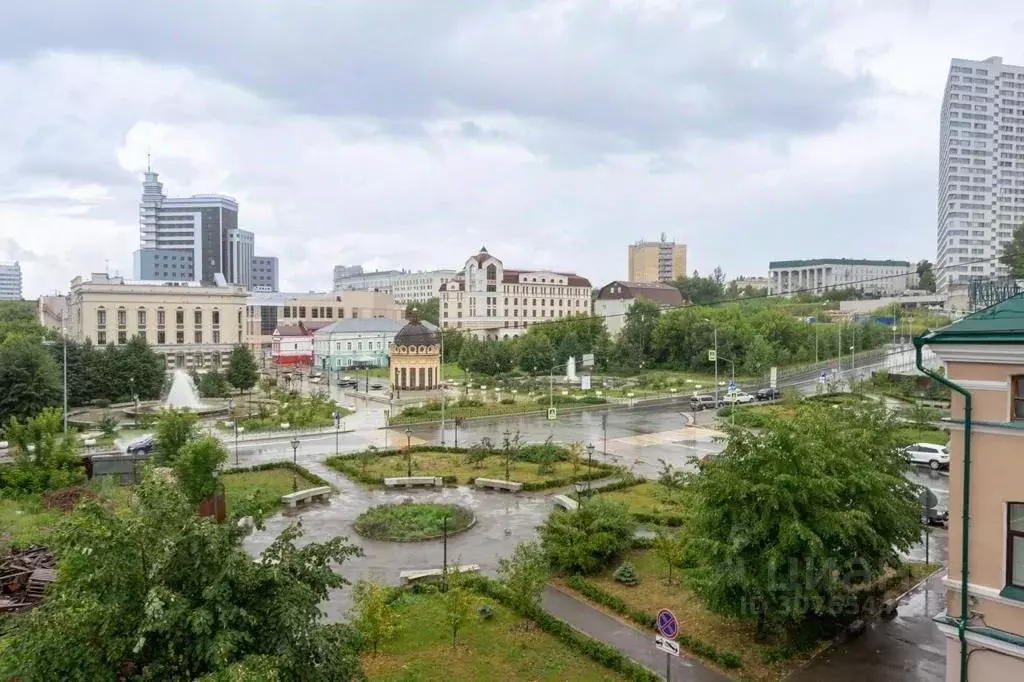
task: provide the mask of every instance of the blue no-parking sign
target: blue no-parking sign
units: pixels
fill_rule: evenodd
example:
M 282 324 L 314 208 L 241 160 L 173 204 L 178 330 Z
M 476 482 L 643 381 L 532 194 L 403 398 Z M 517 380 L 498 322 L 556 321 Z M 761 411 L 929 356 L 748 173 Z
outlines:
M 658 612 L 656 620 L 657 628 L 661 635 L 669 639 L 675 639 L 678 633 L 678 621 L 672 612 L 668 609 L 662 609 Z

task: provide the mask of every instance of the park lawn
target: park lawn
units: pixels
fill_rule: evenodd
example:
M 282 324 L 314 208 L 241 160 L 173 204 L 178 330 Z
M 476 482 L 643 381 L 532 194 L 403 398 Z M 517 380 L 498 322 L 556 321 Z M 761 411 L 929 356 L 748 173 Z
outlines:
M 226 511 L 230 517 L 233 501 L 243 499 L 253 493 L 257 493 L 257 499 L 262 509 L 273 510 L 279 506 L 281 496 L 292 492 L 292 471 L 285 468 L 276 468 L 235 473 L 227 472 L 221 479 L 225 489 Z M 308 480 L 299 473 L 295 473 L 299 490 L 320 486 Z
M 417 452 L 412 454 L 412 476 L 456 476 L 459 483 L 468 483 L 470 479 L 479 477 L 497 479 L 505 479 L 505 458 L 500 454 L 492 455 L 477 464 L 466 463 L 466 453 Z M 553 463 L 553 472 L 538 475 L 538 465 L 530 462 L 510 462 L 510 480 L 531 483 L 547 480 L 568 478 L 574 474 L 570 463 L 562 461 Z M 367 475 L 385 477 L 405 477 L 407 472 L 407 460 L 403 454 L 380 456 L 368 465 L 365 470 Z M 581 476 L 587 473 L 587 462 L 583 458 L 578 472 Z
M 673 585 L 669 586 L 665 581 L 667 574 L 665 563 L 649 550 L 635 550 L 623 558 L 633 562 L 640 577 L 640 585 L 631 588 L 613 580 L 612 574 L 617 567 L 618 562 L 590 580 L 606 591 L 618 596 L 631 606 L 654 615 L 661 608 L 670 608 L 679 620 L 683 631 L 699 640 L 713 644 L 717 649 L 731 651 L 739 656 L 743 665 L 742 670 L 728 672 L 740 680 L 776 680 L 810 659 L 814 652 L 807 652 L 789 660 L 767 664 L 762 659 L 763 654 L 773 649 L 777 642 L 759 643 L 754 642 L 755 624 L 730 618 L 710 612 L 685 585 L 685 569 L 673 569 Z M 682 583 L 674 582 L 682 576 Z
M 686 585 L 686 569 L 673 568 L 673 583 L 670 587 L 665 581 L 667 574 L 665 563 L 651 550 L 633 550 L 622 558 L 633 562 L 640 577 L 640 585 L 629 587 L 615 581 L 612 574 L 621 562 L 616 563 L 589 580 L 606 591 L 616 595 L 632 607 L 653 615 L 661 608 L 670 608 L 679 620 L 683 631 L 700 640 L 712 644 L 720 650 L 730 650 L 742 659 L 743 669 L 728 672 L 739 680 L 778 680 L 808 662 L 826 642 L 784 660 L 765 664 L 764 655 L 777 649 L 780 642 L 771 639 L 763 643 L 755 642 L 755 624 L 710 612 Z M 899 576 L 886 591 L 885 598 L 894 598 L 940 567 L 936 564 L 913 563 L 904 565 Z
M 941 429 L 934 428 L 909 426 L 905 428 L 901 428 L 897 430 L 897 437 L 903 445 L 908 445 L 916 443 L 931 443 L 943 445 L 947 445 L 950 437 L 949 432 Z
M 383 644 L 378 654 L 364 653 L 362 660 L 368 679 L 374 682 L 489 681 L 525 680 L 559 682 L 567 680 L 594 681 L 625 680 L 623 676 L 594 662 L 490 599 L 474 595 L 471 615 L 459 630 L 456 647 L 452 648 L 451 635 L 440 596 L 436 594 L 405 594 L 395 603 L 400 629 L 395 638 Z M 494 610 L 494 617 L 488 620 L 481 620 L 476 612 L 477 607 L 486 604 Z
M 627 503 L 630 513 L 648 516 L 657 516 L 665 514 L 679 514 L 682 510 L 681 501 L 662 485 L 656 482 L 649 481 L 637 485 L 601 494 L 602 498 Z

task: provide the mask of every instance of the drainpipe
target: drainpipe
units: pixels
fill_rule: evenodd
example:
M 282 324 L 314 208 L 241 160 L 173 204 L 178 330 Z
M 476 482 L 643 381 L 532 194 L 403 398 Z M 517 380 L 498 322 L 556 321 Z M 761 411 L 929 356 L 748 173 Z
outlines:
M 962 501 L 960 615 L 957 623 L 960 646 L 960 682 L 967 682 L 968 648 L 966 637 L 966 630 L 968 619 L 969 527 L 971 460 L 972 408 L 972 397 L 970 392 L 943 376 L 925 367 L 922 360 L 922 350 L 926 340 L 922 337 L 914 337 L 913 342 L 916 353 L 916 367 L 922 373 L 963 396 L 964 400 L 964 452 Z

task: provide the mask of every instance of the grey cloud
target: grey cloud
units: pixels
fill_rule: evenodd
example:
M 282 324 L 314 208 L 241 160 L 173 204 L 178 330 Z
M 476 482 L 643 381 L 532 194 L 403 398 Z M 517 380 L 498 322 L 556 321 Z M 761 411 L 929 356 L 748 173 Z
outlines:
M 806 45 L 836 18 L 828 3 L 810 8 L 760 0 L 730 2 L 721 21 L 696 29 L 689 24 L 697 11 L 716 11 L 721 3 L 700 0 L 654 15 L 617 4 L 583 0 L 540 22 L 530 17 L 551 8 L 549 1 L 521 0 L 516 3 L 405 0 L 322 3 L 180 2 L 172 7 L 114 0 L 50 0 L 9 7 L 0 32 L 0 55 L 20 57 L 45 49 L 122 52 L 161 62 L 177 64 L 236 83 L 305 113 L 364 116 L 387 120 L 397 134 L 421 135 L 417 122 L 451 106 L 471 112 L 505 113 L 549 123 L 572 132 L 583 128 L 648 149 L 690 135 L 737 137 L 772 132 L 815 132 L 829 129 L 857 115 L 857 104 L 876 87 L 868 77 L 850 77 L 829 68 Z

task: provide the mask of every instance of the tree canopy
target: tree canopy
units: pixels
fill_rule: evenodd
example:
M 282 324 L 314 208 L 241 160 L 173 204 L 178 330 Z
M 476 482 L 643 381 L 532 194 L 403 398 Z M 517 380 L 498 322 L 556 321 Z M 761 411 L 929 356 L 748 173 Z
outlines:
M 251 351 L 247 346 L 238 345 L 233 348 L 229 358 L 229 365 L 225 377 L 234 388 L 240 391 L 249 391 L 255 386 L 259 376 L 258 367 Z
M 78 438 L 74 433 L 63 433 L 62 411 L 55 408 L 46 408 L 37 414 L 20 422 L 12 417 L 2 432 L 2 438 L 10 443 L 14 463 L 0 467 L 0 490 L 4 489 L 18 493 L 38 493 L 62 488 L 78 482 L 84 478 Z
M 57 365 L 41 343 L 42 339 L 16 335 L 6 339 L 0 347 L 0 422 L 6 422 L 9 418 L 24 419 L 36 414 L 47 407 L 55 407 L 61 405 L 63 393 L 61 373 Z
M 234 680 L 232 673 L 257 673 L 256 679 L 349 681 L 364 679 L 350 630 L 344 625 L 322 625 L 319 604 L 331 590 L 347 584 L 335 567 L 360 551 L 342 538 L 297 546 L 302 532 L 292 525 L 255 561 L 241 549 L 242 530 L 198 516 L 180 488 L 148 472 L 136 492 L 130 511 L 119 511 L 98 500 L 86 501 L 57 531 L 56 547 L 61 558 L 60 576 L 39 608 L 15 621 L 0 660 L 0 677 L 28 682 L 48 680 Z
M 927 260 L 920 260 L 916 267 L 916 272 L 918 276 L 918 284 L 917 288 L 930 292 L 935 292 L 936 288 L 936 282 L 932 263 Z
M 140 338 L 134 337 L 127 344 L 98 347 L 89 342 L 80 344 L 72 341 L 67 342 L 68 384 L 68 402 L 70 407 L 85 406 L 95 401 L 128 402 L 137 396 L 141 401 L 158 399 L 163 391 L 166 376 L 165 361 L 150 345 Z M 49 351 L 58 366 L 62 368 L 64 351 L 62 342 L 49 346 Z
M 1024 277 L 1024 222 L 1014 228 L 1011 240 L 1004 245 L 999 259 L 1000 263 L 1009 268 L 1011 277 L 1020 278 Z
M 555 511 L 540 528 L 541 544 L 552 568 L 569 572 L 592 573 L 603 567 L 611 557 L 630 547 L 637 526 L 625 503 L 605 499 L 598 496 L 585 502 L 575 511 Z
M 691 575 L 695 591 L 713 611 L 756 621 L 761 634 L 771 627 L 797 624 L 811 614 L 836 614 L 849 607 L 854 583 L 881 577 L 887 569 L 900 566 L 900 554 L 921 536 L 920 514 L 916 486 L 904 477 L 908 464 L 898 448 L 897 421 L 880 406 L 840 406 L 804 401 L 792 418 L 768 420 L 758 434 L 742 428 L 729 428 L 729 441 L 723 453 L 689 476 L 686 487 L 688 517 L 686 523 L 687 553 L 697 566 Z
M 410 319 L 413 308 L 417 310 L 420 320 L 429 322 L 435 325 L 439 325 L 439 298 L 433 297 L 423 301 L 413 301 L 406 304 L 405 315 L 406 319 Z

